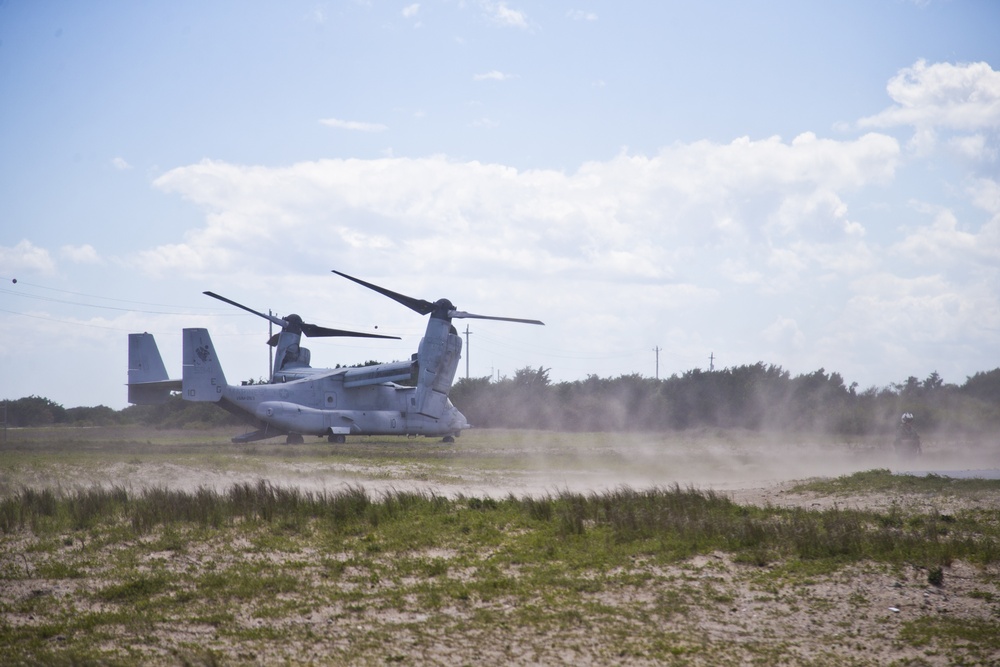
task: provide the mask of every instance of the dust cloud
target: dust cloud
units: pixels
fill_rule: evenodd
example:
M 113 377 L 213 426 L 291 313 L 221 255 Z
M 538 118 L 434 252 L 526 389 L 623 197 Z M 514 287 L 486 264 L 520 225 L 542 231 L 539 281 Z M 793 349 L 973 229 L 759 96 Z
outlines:
M 771 487 L 795 480 L 833 477 L 876 468 L 919 474 L 1000 477 L 1000 445 L 995 441 L 967 441 L 945 438 L 924 440 L 922 455 L 905 459 L 893 451 L 891 441 L 863 440 L 849 441 L 716 429 L 666 434 L 571 434 L 541 431 L 468 431 L 453 445 L 420 438 L 398 443 L 365 438 L 342 446 L 321 441 L 298 446 L 275 443 L 191 445 L 180 454 L 154 444 L 135 449 L 109 445 L 86 457 L 48 457 L 45 464 L 23 465 L 0 472 L 0 490 L 12 491 L 20 487 L 57 487 L 68 490 L 96 485 L 116 485 L 132 489 L 161 488 L 192 491 L 202 487 L 222 491 L 235 484 L 265 480 L 274 485 L 316 492 L 335 492 L 358 486 L 377 496 L 387 492 L 418 491 L 445 496 L 490 497 L 555 495 L 563 492 L 596 493 L 623 487 L 638 489 L 675 486 L 724 492 Z

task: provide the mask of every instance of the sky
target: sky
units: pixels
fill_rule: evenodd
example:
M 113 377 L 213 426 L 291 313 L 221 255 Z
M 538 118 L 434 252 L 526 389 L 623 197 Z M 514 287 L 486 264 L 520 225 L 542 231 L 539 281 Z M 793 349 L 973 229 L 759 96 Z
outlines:
M 520 368 L 545 368 L 554 382 L 634 374 L 652 377 L 765 362 L 798 375 L 824 369 L 865 390 L 937 373 L 954 385 L 1000 364 L 1000 3 L 990 0 L 914 0 L 637 2 L 481 0 L 262 2 L 0 0 L 0 400 L 40 395 L 64 406 L 126 407 L 127 333 L 153 332 L 172 378 L 181 375 L 181 328 L 208 326 L 229 382 L 267 376 L 268 322 L 201 294 L 208 289 L 262 312 L 293 313 L 322 326 L 401 336 L 401 340 L 309 339 L 314 367 L 407 359 L 417 348 L 426 319 L 331 272 L 335 269 L 419 299 L 448 298 L 466 312 L 544 320 L 546 327 L 480 320 L 455 321 L 467 343 L 459 377 L 511 377 Z

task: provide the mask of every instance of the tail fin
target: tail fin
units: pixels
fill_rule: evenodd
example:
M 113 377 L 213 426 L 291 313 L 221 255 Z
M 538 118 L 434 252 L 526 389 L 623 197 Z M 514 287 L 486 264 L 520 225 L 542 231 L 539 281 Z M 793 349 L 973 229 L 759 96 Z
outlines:
M 188 328 L 183 330 L 183 387 L 182 392 L 184 400 L 195 401 L 218 402 L 222 397 L 227 384 L 207 329 L 201 328 Z
M 142 405 L 161 404 L 166 401 L 171 391 L 180 391 L 182 381 L 169 379 L 153 335 L 148 333 L 133 333 L 129 335 L 128 354 L 128 403 Z
M 445 320 L 430 318 L 425 335 L 418 349 L 418 380 L 416 394 L 416 411 L 421 414 L 436 418 L 440 418 L 448 406 L 448 397 L 457 369 L 461 354 L 462 340 L 454 331 L 453 327 Z

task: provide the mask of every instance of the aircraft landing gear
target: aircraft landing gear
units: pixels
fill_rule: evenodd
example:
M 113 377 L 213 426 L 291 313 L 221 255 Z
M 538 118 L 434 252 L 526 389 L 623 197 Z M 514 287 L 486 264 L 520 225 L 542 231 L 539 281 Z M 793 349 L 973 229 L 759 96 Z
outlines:
M 449 444 L 454 444 L 455 440 L 456 439 L 452 436 L 448 435 L 449 436 L 444 436 L 442 439 L 442 443 Z
M 286 438 L 286 444 L 303 444 L 304 440 L 303 435 L 295 433 L 289 433 Z
M 328 442 L 338 444 L 342 444 L 346 442 L 346 436 L 342 434 L 332 434 L 328 436 Z

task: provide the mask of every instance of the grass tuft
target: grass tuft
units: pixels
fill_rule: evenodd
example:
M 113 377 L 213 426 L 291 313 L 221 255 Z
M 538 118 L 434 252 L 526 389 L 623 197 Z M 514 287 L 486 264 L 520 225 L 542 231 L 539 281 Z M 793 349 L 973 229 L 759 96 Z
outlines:
M 174 663 L 268 662 L 264 654 L 290 633 L 329 631 L 332 662 L 391 660 L 400 653 L 378 653 L 389 628 L 377 618 L 398 618 L 398 632 L 431 646 L 436 627 L 483 638 L 499 627 L 510 636 L 565 636 L 576 628 L 596 627 L 621 637 L 621 656 L 671 662 L 718 649 L 720 645 L 660 636 L 665 622 L 675 627 L 706 609 L 737 624 L 756 603 L 714 575 L 716 563 L 747 564 L 758 597 L 785 601 L 792 588 L 851 565 L 910 568 L 918 585 L 942 587 L 954 560 L 988 565 L 1000 562 L 1000 526 L 990 511 L 914 512 L 893 506 L 881 511 L 740 506 L 718 493 L 674 486 L 638 490 L 627 487 L 586 494 L 566 492 L 540 497 L 443 497 L 432 493 L 392 491 L 375 498 L 359 486 L 328 493 L 280 487 L 264 480 L 237 484 L 222 491 L 107 488 L 21 492 L 0 503 L 0 523 L 11 552 L 0 578 L 24 593 L 3 603 L 3 612 L 23 622 L 2 626 L 12 662 L 69 661 L 135 664 L 169 645 L 156 628 L 185 627 L 193 643 L 172 646 Z M 972 656 L 988 656 L 995 647 L 993 623 L 938 625 L 919 620 L 903 625 L 902 640 L 915 647 L 975 644 Z M 112 638 L 124 636 L 146 645 L 145 652 L 111 654 Z M 986 581 L 966 598 L 993 606 L 998 594 Z M 870 606 L 873 596 L 861 587 L 850 594 L 859 608 Z M 226 640 L 242 645 L 243 654 L 214 653 Z M 800 598 L 788 611 L 821 607 L 818 600 Z M 889 483 L 879 472 L 848 484 Z M 761 665 L 775 645 L 761 643 Z M 78 600 L 97 609 L 81 615 Z M 633 602 L 616 606 L 608 602 L 618 597 Z M 27 618 L 47 618 L 45 623 L 24 623 Z M 206 649 L 185 653 L 202 640 Z

